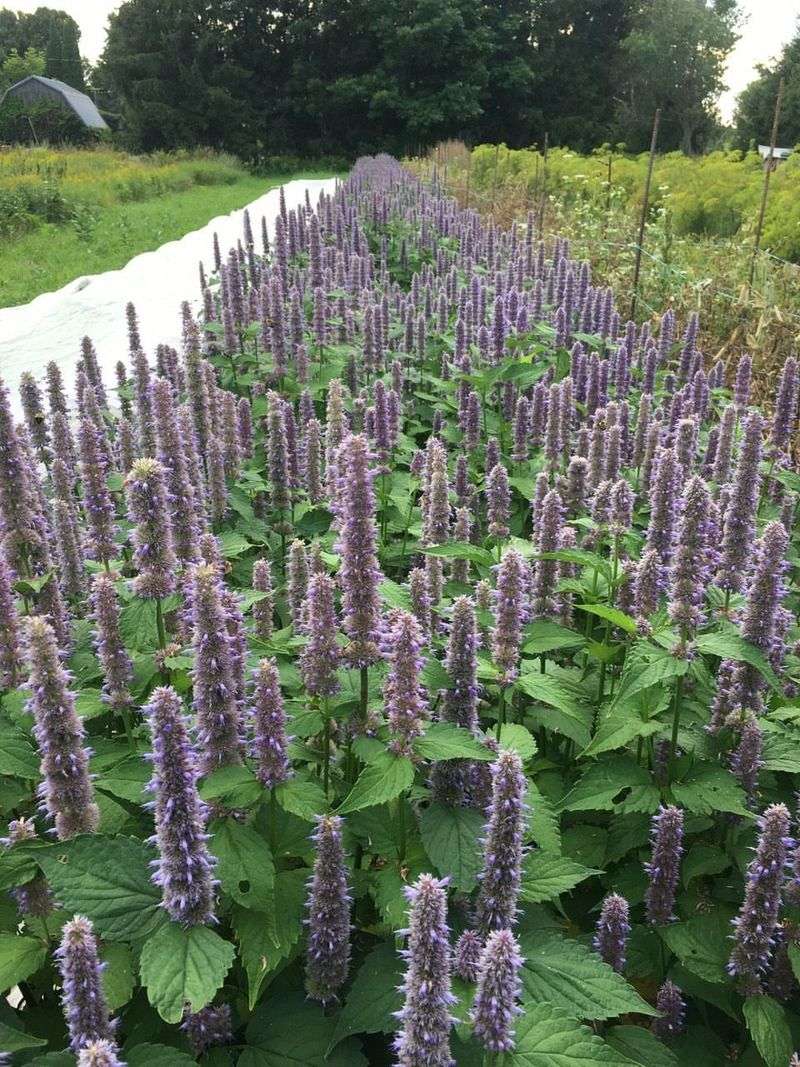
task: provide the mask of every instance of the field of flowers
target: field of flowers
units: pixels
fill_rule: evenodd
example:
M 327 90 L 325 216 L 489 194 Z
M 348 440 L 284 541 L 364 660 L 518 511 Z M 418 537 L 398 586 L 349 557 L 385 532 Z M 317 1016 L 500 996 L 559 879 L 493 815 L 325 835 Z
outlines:
M 35 1067 L 276 1067 L 445 1066 L 788 1067 L 800 1045 L 800 851 L 796 843 L 800 734 L 795 446 L 800 380 L 796 359 L 786 360 L 766 417 L 751 400 L 752 361 L 744 356 L 732 373 L 698 349 L 698 318 L 664 313 L 657 328 L 625 320 L 629 297 L 596 284 L 565 238 L 540 240 L 533 219 L 503 231 L 385 157 L 361 160 L 334 195 L 245 230 L 237 249 L 214 248 L 201 272 L 202 315 L 183 307 L 183 350 L 142 351 L 134 306 L 128 306 L 130 349 L 105 382 L 90 338 L 85 338 L 72 392 L 53 363 L 44 382 L 22 378 L 23 421 L 14 424 L 7 390 L 0 385 L 0 819 L 5 832 L 0 854 L 0 1049 Z

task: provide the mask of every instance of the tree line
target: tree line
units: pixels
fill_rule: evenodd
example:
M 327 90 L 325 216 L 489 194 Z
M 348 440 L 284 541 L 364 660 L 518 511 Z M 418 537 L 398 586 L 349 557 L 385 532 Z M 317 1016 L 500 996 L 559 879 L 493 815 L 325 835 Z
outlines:
M 31 14 L 0 8 L 0 92 L 12 84 L 32 74 L 43 75 L 60 80 L 80 90 L 85 89 L 85 71 L 79 48 L 80 30 L 74 19 L 63 11 L 42 7 Z

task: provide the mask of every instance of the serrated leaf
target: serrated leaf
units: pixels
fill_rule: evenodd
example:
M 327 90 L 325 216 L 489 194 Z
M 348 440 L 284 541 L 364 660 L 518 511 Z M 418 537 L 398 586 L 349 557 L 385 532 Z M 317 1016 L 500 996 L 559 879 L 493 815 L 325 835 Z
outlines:
M 524 1013 L 516 1022 L 516 1047 L 512 1060 L 514 1067 L 591 1067 L 596 1064 L 606 1067 L 631 1067 L 631 1060 L 604 1042 L 595 1034 L 555 1003 L 532 1003 L 527 1005 Z
M 239 1058 L 239 1067 L 366 1067 L 367 1063 L 353 1037 L 341 1042 L 327 1057 L 327 1051 L 331 1047 L 337 1020 L 325 1014 L 320 1006 L 306 999 L 302 993 L 288 993 L 271 999 L 259 1007 L 249 1024 L 246 1033 L 248 1044 Z
M 224 559 L 230 559 L 235 558 L 246 552 L 252 547 L 249 541 L 240 534 L 232 530 L 225 530 L 218 538 L 221 553 Z
M 194 1057 L 179 1049 L 160 1044 L 143 1043 L 130 1048 L 126 1046 L 124 1054 L 127 1067 L 191 1067 L 197 1062 Z
M 551 801 L 541 793 L 537 786 L 529 780 L 527 789 L 528 805 L 528 830 L 527 837 L 534 842 L 540 850 L 559 853 L 561 848 L 561 834 L 559 817 L 554 810 Z
M 604 759 L 593 764 L 586 770 L 578 783 L 557 806 L 561 810 L 577 811 L 582 810 L 612 810 L 623 791 L 638 785 L 650 785 L 649 773 L 631 758 L 621 755 Z
M 268 910 L 271 906 L 274 888 L 274 863 L 268 844 L 254 829 L 231 818 L 213 821 L 209 828 L 211 834 L 210 849 L 218 860 L 216 874 L 224 890 L 240 905 L 258 910 Z
M 0 1021 L 0 1050 L 9 1053 L 42 1047 L 47 1044 L 47 1040 L 26 1033 L 19 1029 L 10 1026 Z M 74 1057 L 71 1062 L 74 1064 Z M 41 1061 L 42 1057 L 36 1061 Z
M 516 685 L 523 693 L 561 713 L 552 723 L 548 723 L 547 713 L 542 713 L 538 718 L 542 725 L 549 726 L 573 740 L 583 748 L 590 741 L 591 709 L 579 704 L 563 684 L 556 678 L 533 669 L 534 664 L 529 664 L 530 669 L 523 672 L 517 680 Z
M 103 946 L 101 956 L 104 966 L 102 974 L 102 983 L 109 1009 L 114 1012 L 126 1004 L 131 998 L 135 984 L 132 953 L 129 946 L 121 943 L 108 943 Z
M 146 941 L 141 953 L 140 968 L 142 984 L 146 988 L 150 1002 L 167 1023 L 179 1023 L 187 1006 L 195 1013 L 208 1004 L 222 985 L 234 959 L 234 947 L 208 927 L 200 926 L 185 928 L 169 922 Z
M 695 841 L 687 852 L 682 861 L 681 870 L 683 885 L 687 888 L 693 879 L 707 875 L 711 875 L 720 873 L 732 865 L 728 856 L 718 847 Z
M 536 851 L 530 854 L 525 860 L 520 891 L 522 899 L 530 903 L 541 903 L 548 901 L 573 888 L 582 881 L 591 876 L 602 872 L 585 866 L 566 857 L 554 855 L 553 853 Z
M 525 726 L 515 723 L 503 723 L 500 729 L 499 746 L 501 750 L 508 749 L 517 753 L 523 761 L 532 758 L 536 753 L 537 745 L 533 736 Z
M 13 933 L 0 933 L 0 990 L 8 990 L 34 973 L 41 967 L 47 957 L 47 946 L 37 938 L 17 935 Z
M 0 775 L 17 777 L 29 780 L 37 780 L 40 776 L 40 759 L 28 736 L 22 731 L 9 727 L 0 734 Z
M 328 809 L 328 803 L 323 788 L 316 782 L 294 777 L 279 785 L 275 790 L 275 794 L 278 804 L 286 811 L 308 822 L 314 822 L 317 816 L 322 814 Z
M 400 795 L 412 784 L 414 776 L 414 766 L 409 759 L 386 752 L 363 769 L 350 792 L 338 809 L 338 814 L 344 814 L 389 801 Z
M 289 956 L 300 937 L 305 906 L 307 871 L 303 869 L 288 870 L 276 873 L 274 901 L 268 914 L 240 908 L 234 909 L 232 920 L 239 948 L 239 952 L 248 980 L 248 1000 L 250 1011 L 256 1005 L 265 978 L 284 959 Z
M 202 799 L 208 801 L 223 797 L 237 796 L 241 793 L 252 794 L 254 798 L 259 798 L 262 792 L 262 787 L 249 767 L 242 765 L 238 765 L 219 768 L 207 776 L 200 784 L 199 791 Z
M 425 547 L 421 550 L 427 555 L 439 557 L 458 559 L 464 559 L 487 566 L 492 566 L 495 561 L 491 553 L 487 550 L 469 543 L 455 542 Z
M 530 655 L 541 654 L 561 649 L 580 647 L 587 643 L 584 636 L 549 620 L 538 620 L 525 628 L 524 637 L 523 652 Z
M 425 733 L 414 740 L 414 751 L 423 758 L 433 760 L 466 759 L 493 761 L 496 757 L 495 753 L 465 729 L 449 722 L 430 723 Z
M 156 614 L 155 601 L 135 597 L 123 606 L 120 615 L 120 634 L 127 649 L 141 652 L 152 651 L 159 647 L 159 640 Z
M 726 966 L 731 950 L 731 934 L 730 915 L 719 911 L 710 914 L 696 916 L 684 922 L 674 923 L 659 928 L 658 932 L 669 948 L 677 957 L 685 968 L 706 982 L 719 983 L 729 982 Z
M 152 884 L 150 864 L 155 854 L 140 841 L 130 838 L 105 838 L 99 835 L 85 835 L 48 850 L 37 858 L 50 883 L 56 898 L 67 912 L 86 915 L 92 920 L 101 936 L 109 940 L 126 940 L 146 937 L 164 921 L 160 890 Z
M 475 809 L 450 807 L 442 804 L 431 804 L 422 814 L 420 820 L 420 832 L 426 852 L 442 876 L 448 876 L 455 889 L 468 893 L 475 887 L 482 863 L 483 853 L 481 845 L 485 817 Z
M 577 1018 L 594 1020 L 611 1018 L 629 1012 L 654 1015 L 655 1011 L 629 984 L 597 955 L 579 943 L 550 935 L 533 933 L 522 936 L 521 944 L 524 961 L 521 973 L 523 988 L 523 1005 L 527 1012 L 536 1002 L 548 1001 Z
M 140 757 L 134 755 L 118 763 L 111 769 L 98 777 L 96 784 L 98 788 L 137 805 L 144 801 L 145 786 L 152 777 L 152 767 Z
M 681 782 L 673 783 L 671 788 L 675 802 L 694 814 L 709 815 L 715 812 L 728 812 L 752 819 L 753 815 L 746 806 L 746 795 L 733 774 L 723 767 L 706 764 L 697 767 Z
M 361 1033 L 392 1033 L 397 1027 L 396 1012 L 402 1007 L 403 995 L 400 991 L 404 970 L 401 958 L 393 945 L 382 943 L 377 946 L 366 956 L 347 995 L 344 1007 L 339 1016 L 331 1043 L 331 1048 L 350 1035 Z
M 748 1030 L 760 1054 L 768 1067 L 786 1067 L 794 1051 L 794 1045 L 788 1020 L 783 1006 L 771 997 L 763 995 L 744 998 L 743 1011 Z
M 410 611 L 411 607 L 410 595 L 408 589 L 396 582 L 389 579 L 386 579 L 379 584 L 379 593 L 382 601 L 391 608 L 399 608 Z
M 678 1062 L 673 1052 L 649 1030 L 639 1026 L 624 1025 L 612 1027 L 606 1035 L 606 1040 L 610 1046 L 629 1058 L 630 1062 L 646 1067 L 677 1067 Z
M 780 681 L 762 651 L 745 640 L 739 632 L 731 626 L 720 631 L 697 635 L 694 644 L 696 649 L 702 653 L 715 655 L 721 658 L 747 663 L 759 671 L 772 688 L 780 689 Z
M 636 620 L 620 610 L 605 604 L 577 604 L 576 609 L 593 615 L 606 621 L 630 634 L 636 634 L 638 628 Z

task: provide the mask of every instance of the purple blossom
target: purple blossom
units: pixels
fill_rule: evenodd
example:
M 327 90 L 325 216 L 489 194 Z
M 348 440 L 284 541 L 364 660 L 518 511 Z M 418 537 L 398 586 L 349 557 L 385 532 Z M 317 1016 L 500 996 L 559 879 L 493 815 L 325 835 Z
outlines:
M 788 854 L 794 843 L 790 836 L 791 821 L 788 809 L 782 804 L 774 804 L 767 808 L 758 821 L 759 835 L 754 858 L 748 866 L 744 899 L 737 917 L 733 920 L 734 932 L 734 945 L 728 964 L 729 973 L 740 980 L 743 993 L 748 997 L 761 993 L 761 978 L 767 971 L 772 955 L 781 901 L 781 894 Z
M 665 924 L 674 921 L 675 894 L 679 878 L 683 835 L 683 811 L 675 806 L 662 806 L 652 820 L 651 834 L 652 848 L 651 861 L 644 866 L 649 879 L 645 898 L 647 918 L 651 924 Z
M 498 462 L 489 472 L 486 486 L 488 529 L 489 536 L 499 540 L 505 539 L 509 534 L 508 520 L 510 509 L 510 490 L 506 468 Z
M 676 500 L 678 495 L 681 475 L 676 454 L 673 449 L 662 449 L 658 457 L 657 466 L 650 493 L 651 510 L 647 531 L 645 550 L 653 550 L 657 552 L 660 566 L 659 577 L 659 588 L 663 591 L 666 587 L 666 575 L 673 558 L 676 521 Z
M 170 511 L 164 477 L 164 467 L 155 459 L 147 457 L 135 461 L 126 479 L 128 510 L 129 517 L 135 528 L 132 533 L 134 565 L 138 573 L 132 584 L 135 595 L 147 599 L 160 599 L 169 596 L 175 589 L 175 574 L 177 563 L 173 547 L 172 532 L 169 520 Z
M 171 523 L 175 554 L 182 563 L 195 562 L 198 557 L 198 538 L 201 524 L 198 520 L 198 508 L 194 486 L 189 474 L 183 438 L 177 419 L 172 389 L 169 382 L 163 378 L 157 380 L 153 387 L 153 401 L 158 459 L 164 470 L 165 487 L 171 507 Z
M 62 1002 L 64 1015 L 70 1038 L 70 1048 L 76 1053 L 91 1042 L 103 1039 L 113 1041 L 114 1025 L 110 1019 L 107 1003 L 101 980 L 102 966 L 100 962 L 93 926 L 89 919 L 77 914 L 64 925 L 59 946 L 54 953 L 62 979 Z
M 656 1002 L 656 1008 L 660 1013 L 660 1017 L 654 1019 L 651 1024 L 651 1031 L 664 1041 L 684 1033 L 685 1025 L 684 1019 L 685 1013 L 685 1005 L 681 991 L 672 981 L 666 980 L 658 990 Z
M 481 959 L 474 1004 L 471 1014 L 474 1034 L 488 1052 L 502 1053 L 515 1049 L 513 1018 L 523 1012 L 518 1003 L 522 990 L 519 972 L 523 962 L 516 939 L 509 929 L 491 931 L 488 937 Z
M 90 1042 L 77 1052 L 77 1067 L 125 1067 L 124 1063 L 119 1057 L 119 1051 L 114 1040 L 101 1039 Z
M 400 755 L 408 756 L 413 754 L 413 740 L 424 733 L 424 724 L 429 716 L 427 694 L 419 679 L 423 662 L 420 655 L 424 640 L 422 631 L 415 617 L 409 612 L 397 610 L 390 616 L 385 653 L 389 666 L 383 688 L 384 704 L 391 734 L 390 749 Z
M 334 601 L 335 585 L 332 579 L 322 572 L 311 576 L 304 612 L 305 628 L 309 638 L 300 658 L 300 669 L 307 692 L 312 696 L 326 698 L 336 693 L 340 688 L 337 676 L 341 653 L 337 640 L 338 624 Z
M 186 926 L 203 925 L 214 920 L 214 883 L 212 874 L 215 861 L 208 849 L 206 828 L 207 810 L 197 791 L 198 760 L 190 740 L 180 697 L 170 686 L 155 689 L 145 710 L 151 728 L 153 775 L 148 787 L 155 796 L 154 809 L 156 832 L 152 840 L 159 852 L 152 881 L 162 889 L 162 904 L 172 920 Z
M 738 592 L 743 588 L 754 537 L 760 485 L 759 467 L 762 449 L 763 418 L 756 412 L 751 412 L 745 424 L 743 441 L 734 479 L 730 501 L 725 512 L 722 545 L 722 558 L 719 574 L 720 585 L 727 591 Z
M 291 778 L 293 773 L 287 754 L 286 718 L 277 665 L 274 659 L 265 658 L 260 661 L 254 674 L 255 682 L 252 711 L 254 729 L 253 752 L 256 762 L 256 775 L 265 787 L 272 788 Z
M 0 631 L 3 635 L 3 639 L 0 643 L 0 690 L 13 690 L 21 683 L 23 662 L 22 636 L 20 619 L 16 609 L 13 586 L 15 577 L 4 557 L 0 554 Z
M 485 935 L 492 931 L 512 928 L 517 922 L 517 903 L 521 879 L 524 833 L 526 817 L 526 781 L 520 756 L 511 751 L 502 751 L 492 766 L 493 787 L 485 833 L 483 863 L 475 913 L 476 927 Z
M 483 954 L 484 944 L 483 940 L 477 932 L 472 930 L 466 930 L 461 935 L 456 943 L 453 954 L 453 973 L 464 981 L 471 983 L 477 982 L 480 971 L 481 958 Z
M 185 1034 L 195 1056 L 199 1057 L 212 1048 L 229 1044 L 232 1039 L 231 1005 L 223 1004 L 218 1006 L 208 1005 L 196 1013 L 188 1013 L 179 1027 Z
M 308 907 L 308 941 L 306 963 L 306 989 L 310 997 L 326 1005 L 337 1000 L 339 991 L 347 978 L 350 956 L 350 913 L 351 899 L 348 889 L 347 874 L 342 843 L 342 819 L 334 814 L 319 817 L 313 838 L 316 848 L 313 873 L 309 882 Z
M 627 943 L 631 930 L 629 919 L 629 905 L 624 897 L 616 893 L 610 893 L 604 898 L 593 941 L 593 946 L 603 960 L 621 974 L 625 967 Z
M 88 767 L 89 751 L 83 747 L 85 731 L 75 709 L 75 698 L 69 687 L 69 676 L 61 664 L 53 628 L 41 616 L 28 619 L 27 636 L 27 650 L 31 671 L 28 685 L 33 693 L 28 706 L 35 719 L 34 732 L 41 758 L 41 771 L 44 780 L 40 788 L 44 808 L 53 820 L 59 841 L 81 833 L 91 833 L 97 829 L 100 817 L 94 798 Z
M 254 590 L 263 594 L 260 600 L 256 601 L 253 605 L 252 611 L 256 636 L 264 641 L 268 641 L 273 634 L 273 619 L 274 603 L 270 562 L 266 557 L 255 561 L 253 568 L 252 586 Z
M 124 643 L 120 630 L 120 606 L 113 580 L 106 574 L 99 574 L 94 579 L 91 596 L 93 614 L 96 630 L 96 650 L 104 674 L 103 699 L 113 711 L 126 711 L 132 703 L 130 688 L 133 677 L 133 665 Z
M 538 559 L 535 564 L 532 587 L 531 617 L 535 619 L 542 618 L 553 618 L 559 613 L 556 598 L 556 588 L 558 576 L 558 561 L 550 559 Z M 542 503 L 540 520 L 538 524 L 536 539 L 539 553 L 543 554 L 556 552 L 560 546 L 560 537 L 564 516 L 564 510 L 561 497 L 557 490 L 553 489 L 547 493 Z
M 454 1063 L 450 1050 L 450 1032 L 453 1021 L 451 1010 L 455 1000 L 451 992 L 449 931 L 446 920 L 447 906 L 445 883 L 428 874 L 422 874 L 414 885 L 405 889 L 410 905 L 408 946 L 403 955 L 408 963 L 403 985 L 404 1005 L 398 1015 L 401 1026 L 394 1042 L 398 1067 L 453 1067 Z
M 530 579 L 529 567 L 517 549 L 510 549 L 504 556 L 498 568 L 497 584 L 494 596 L 495 625 L 492 640 L 492 656 L 499 673 L 500 685 L 510 685 L 518 675 L 522 623 L 527 620 L 527 591 Z
M 678 526 L 677 543 L 671 571 L 670 599 L 668 609 L 670 618 L 679 628 L 684 640 L 706 621 L 702 608 L 705 590 L 710 578 L 711 526 L 709 517 L 711 501 L 709 492 L 703 480 L 695 476 L 689 482 L 684 492 L 681 516 Z
M 115 509 L 107 484 L 107 469 L 100 446 L 96 427 L 90 419 L 83 418 L 79 424 L 78 441 L 84 510 L 87 521 L 87 545 L 91 557 L 106 564 L 117 556 Z

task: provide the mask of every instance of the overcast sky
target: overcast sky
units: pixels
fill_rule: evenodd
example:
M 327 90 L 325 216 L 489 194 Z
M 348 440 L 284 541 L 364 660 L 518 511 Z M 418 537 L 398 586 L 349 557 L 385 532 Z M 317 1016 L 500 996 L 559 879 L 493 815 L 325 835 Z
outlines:
M 800 14 L 800 0 L 740 0 L 740 5 L 747 18 L 741 30 L 741 39 L 730 57 L 727 74 L 729 88 L 719 103 L 724 120 L 732 117 L 736 97 L 754 76 L 756 65 L 772 58 L 791 37 Z M 82 30 L 81 51 L 89 60 L 96 60 L 104 48 L 105 27 L 108 14 L 120 6 L 120 0 L 47 0 L 44 5 L 65 10 L 75 18 Z M 0 6 L 30 12 L 43 5 L 44 0 L 0 0 Z

